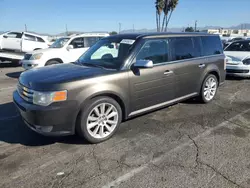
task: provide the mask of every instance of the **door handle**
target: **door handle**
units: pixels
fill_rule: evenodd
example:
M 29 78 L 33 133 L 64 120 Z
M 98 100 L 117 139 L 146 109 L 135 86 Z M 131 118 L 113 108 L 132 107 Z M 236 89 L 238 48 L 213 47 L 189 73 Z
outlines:
M 164 72 L 164 75 L 168 75 L 173 74 L 173 71 L 167 70 Z
M 205 64 L 201 64 L 200 63 L 199 68 L 204 68 L 205 66 Z

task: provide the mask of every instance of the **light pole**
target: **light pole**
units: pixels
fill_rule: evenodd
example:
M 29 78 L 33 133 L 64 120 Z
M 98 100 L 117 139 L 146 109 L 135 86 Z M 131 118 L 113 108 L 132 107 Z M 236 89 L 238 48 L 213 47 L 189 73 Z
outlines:
M 119 34 L 121 31 L 121 23 L 119 23 Z
M 197 30 L 197 19 L 195 22 L 195 33 Z

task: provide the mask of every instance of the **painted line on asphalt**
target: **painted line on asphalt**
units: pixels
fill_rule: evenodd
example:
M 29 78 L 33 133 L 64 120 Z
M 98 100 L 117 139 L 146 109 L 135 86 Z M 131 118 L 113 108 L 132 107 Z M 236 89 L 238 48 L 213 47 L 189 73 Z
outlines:
M 1 121 L 7 120 L 14 119 L 20 116 L 19 114 L 16 115 L 8 117 L 0 118 L 0 122 Z
M 150 164 L 160 162 L 171 154 L 175 152 L 179 151 L 185 147 L 189 146 L 193 144 L 193 141 L 191 140 L 189 141 L 184 143 L 174 148 L 162 155 L 156 158 L 155 158 L 148 163 L 140 167 L 134 169 L 123 175 L 119 177 L 113 181 L 103 186 L 103 188 L 108 188 L 115 187 L 128 180 L 137 174 L 143 171 L 148 168 Z M 250 109 L 248 109 L 227 120 L 228 121 L 225 121 L 215 127 L 212 128 L 196 136 L 193 140 L 196 141 L 200 139 L 209 135 L 216 130 L 227 125 L 234 120 L 240 117 L 250 111 Z

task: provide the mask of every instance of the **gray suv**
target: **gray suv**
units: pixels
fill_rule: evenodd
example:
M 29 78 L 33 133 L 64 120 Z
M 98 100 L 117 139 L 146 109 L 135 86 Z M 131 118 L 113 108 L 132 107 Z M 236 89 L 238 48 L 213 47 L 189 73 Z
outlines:
M 151 33 L 149 34 L 122 34 L 103 38 L 94 45 L 74 63 L 48 66 L 27 71 L 21 74 L 17 90 L 13 95 L 14 102 L 19 110 L 24 121 L 32 130 L 44 135 L 69 135 L 77 133 L 92 143 L 101 142 L 111 137 L 116 131 L 121 122 L 138 115 L 157 109 L 194 97 L 199 97 L 202 102 L 207 103 L 214 99 L 218 86 L 225 81 L 225 57 L 219 36 L 200 33 Z

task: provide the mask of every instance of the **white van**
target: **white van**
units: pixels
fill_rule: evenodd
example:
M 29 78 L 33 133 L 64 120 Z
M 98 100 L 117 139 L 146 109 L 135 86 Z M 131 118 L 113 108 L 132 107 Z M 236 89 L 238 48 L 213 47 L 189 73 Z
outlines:
M 44 37 L 36 34 L 25 32 L 18 32 L 10 31 L 0 35 L 0 50 L 3 51 L 9 51 L 26 52 L 30 52 L 35 50 L 47 48 L 49 47 L 49 43 L 47 39 Z
M 33 52 L 25 54 L 24 59 L 19 63 L 21 63 L 23 68 L 27 70 L 36 67 L 41 67 L 50 65 L 54 64 L 65 63 L 75 62 L 87 49 L 101 39 L 101 38 L 109 36 L 109 34 L 107 33 L 84 33 L 86 34 L 75 35 L 67 37 L 63 37 L 56 40 L 49 48 L 41 50 L 37 50 Z

